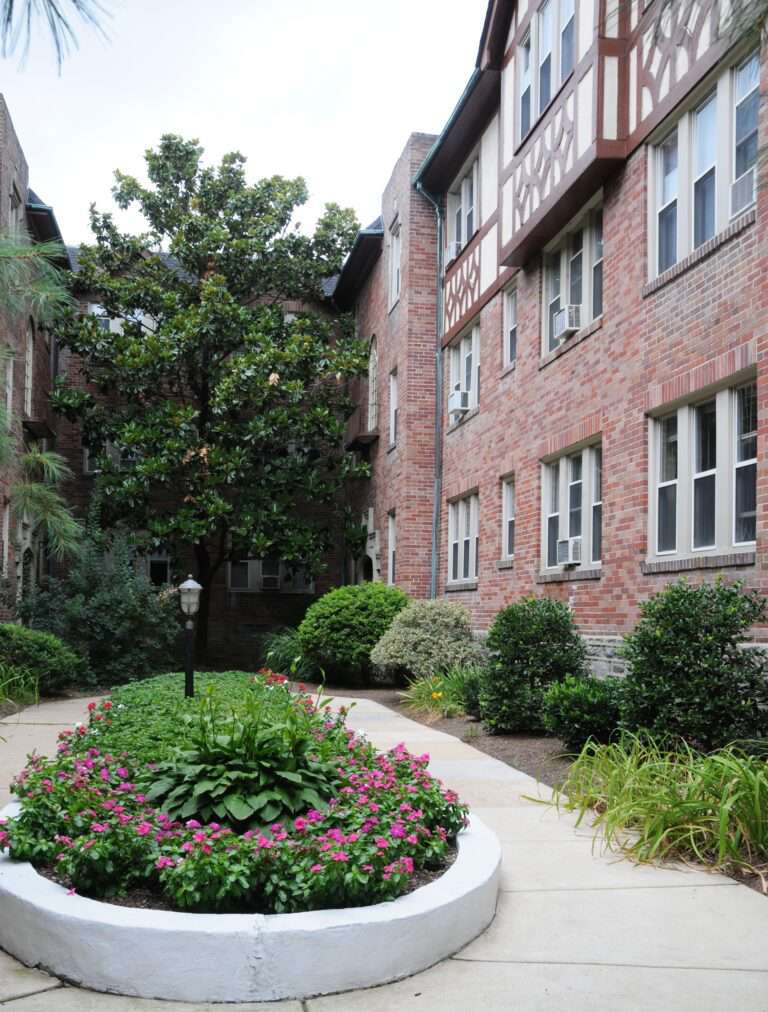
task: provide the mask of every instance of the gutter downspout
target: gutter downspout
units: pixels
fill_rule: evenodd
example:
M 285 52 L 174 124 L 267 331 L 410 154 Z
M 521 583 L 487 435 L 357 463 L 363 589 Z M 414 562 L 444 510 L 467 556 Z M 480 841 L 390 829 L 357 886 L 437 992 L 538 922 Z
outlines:
M 437 596 L 443 468 L 443 352 L 442 345 L 444 314 L 444 215 L 439 201 L 423 187 L 421 181 L 416 181 L 416 190 L 434 207 L 437 225 L 436 297 L 435 402 L 435 421 L 434 438 L 435 442 L 431 544 L 431 558 L 429 598 L 434 600 Z

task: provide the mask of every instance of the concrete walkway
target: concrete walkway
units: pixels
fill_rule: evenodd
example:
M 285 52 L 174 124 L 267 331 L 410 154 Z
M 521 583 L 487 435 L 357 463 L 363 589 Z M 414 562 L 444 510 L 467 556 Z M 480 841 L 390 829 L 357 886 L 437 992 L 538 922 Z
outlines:
M 432 771 L 462 796 L 503 841 L 504 863 L 497 916 L 490 929 L 454 957 L 414 977 L 379 988 L 299 1002 L 241 1005 L 236 1008 L 299 1012 L 497 1012 L 614 1012 L 768 1012 L 768 899 L 730 879 L 697 870 L 638 867 L 594 851 L 590 832 L 576 829 L 573 818 L 525 799 L 525 794 L 548 798 L 548 789 L 531 778 L 445 734 L 406 719 L 374 702 L 356 699 L 349 724 L 364 731 L 378 747 L 387 748 L 402 740 L 415 753 L 430 752 Z M 20 1012 L 198 1012 L 225 1006 L 179 1004 L 100 995 L 65 985 L 0 953 L 0 1007 Z M 28 750 L 53 751 L 58 730 L 84 718 L 86 701 L 46 703 L 0 722 L 0 805 L 9 797 L 4 786 L 23 764 Z

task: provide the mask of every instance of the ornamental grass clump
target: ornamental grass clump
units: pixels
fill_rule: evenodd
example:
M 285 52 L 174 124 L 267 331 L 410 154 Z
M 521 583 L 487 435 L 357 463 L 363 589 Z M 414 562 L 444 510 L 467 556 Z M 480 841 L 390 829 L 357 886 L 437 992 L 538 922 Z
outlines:
M 259 735 L 271 720 L 284 748 L 307 740 L 306 761 L 332 767 L 327 796 L 291 815 L 286 804 L 278 821 L 265 822 L 269 812 L 254 805 L 256 825 L 242 832 L 246 819 L 233 818 L 227 805 L 224 818 L 204 819 L 175 815 L 149 797 L 150 786 L 160 773 L 155 762 L 112 746 L 118 741 L 133 740 L 119 729 L 130 713 L 130 704 L 109 699 L 89 705 L 89 723 L 62 733 L 56 759 L 32 756 L 12 787 L 22 806 L 19 816 L 0 826 L 0 846 L 8 847 L 12 859 L 27 860 L 69 888 L 95 898 L 123 896 L 138 888 L 145 906 L 147 893 L 173 909 L 206 912 L 285 912 L 364 905 L 393 899 L 410 889 L 416 873 L 442 868 L 451 844 L 466 822 L 466 806 L 427 771 L 428 755 L 412 756 L 401 744 L 382 754 L 345 725 L 345 710 L 332 714 L 321 698 L 288 691 L 284 677 L 265 670 L 249 681 L 254 698 L 245 704 L 235 688 L 246 676 L 230 674 L 223 687 L 235 718 L 231 722 L 220 699 L 213 724 L 194 732 L 199 737 L 221 731 L 222 743 L 207 739 L 206 749 L 225 749 L 237 735 L 241 754 L 256 760 L 260 754 Z M 156 705 L 167 717 L 153 723 L 154 743 L 174 741 L 182 749 L 192 741 L 190 719 L 209 725 L 212 703 L 179 700 L 169 692 L 178 676 L 165 676 L 148 682 Z M 190 783 L 190 796 L 225 797 L 227 758 L 221 754 L 221 795 L 213 784 Z M 252 727 L 245 728 L 250 707 L 270 712 Z M 289 776 L 282 781 L 291 788 L 300 786 Z
M 768 765 L 763 756 L 754 753 L 755 742 L 745 749 L 734 744 L 705 756 L 682 742 L 672 749 L 650 738 L 627 734 L 609 745 L 589 741 L 572 766 L 556 800 L 559 805 L 579 813 L 579 822 L 588 816 L 609 849 L 618 851 L 639 863 L 680 859 L 700 862 L 725 871 L 759 874 L 765 892 L 768 888 Z
M 400 693 L 406 707 L 414 712 L 424 714 L 434 719 L 455 717 L 467 713 L 474 715 L 471 710 L 480 676 L 480 669 L 455 666 L 441 674 L 417 679 L 404 691 Z

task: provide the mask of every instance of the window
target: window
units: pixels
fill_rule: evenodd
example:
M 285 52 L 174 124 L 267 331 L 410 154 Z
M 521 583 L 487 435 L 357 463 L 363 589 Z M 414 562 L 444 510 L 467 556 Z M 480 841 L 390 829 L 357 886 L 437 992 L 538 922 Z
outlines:
M 502 559 L 513 559 L 515 551 L 515 486 L 513 478 L 506 478 L 502 484 L 502 494 L 503 498 L 502 511 Z
M 370 348 L 368 370 L 368 394 L 367 417 L 367 431 L 372 432 L 377 429 L 378 421 L 378 359 L 376 339 L 377 338 L 373 337 Z
M 22 231 L 24 227 L 24 210 L 20 194 L 15 184 L 12 184 L 11 191 L 9 198 L 9 227 L 11 232 L 17 233 Z
M 468 167 L 463 170 L 457 181 L 448 193 L 448 262 L 454 259 L 472 238 L 478 226 L 479 215 L 478 158 L 474 156 Z
M 32 417 L 33 395 L 34 344 L 34 332 L 30 324 L 27 329 L 25 345 L 24 400 L 24 414 L 28 417 Z
M 531 29 L 520 44 L 517 51 L 519 116 L 518 141 L 522 142 L 532 129 L 534 109 L 537 117 L 545 112 L 555 94 L 573 71 L 575 63 L 575 49 L 576 29 L 574 0 L 545 0 L 532 20 Z
M 401 228 L 398 220 L 392 227 L 390 231 L 390 308 L 399 300 L 401 288 Z
M 517 350 L 517 293 L 516 288 L 505 292 L 504 303 L 504 364 L 508 366 L 516 362 Z
M 5 353 L 7 357 L 2 360 L 4 368 L 4 408 L 6 415 L 7 426 L 10 430 L 12 426 L 13 402 L 14 359 L 10 349 Z
M 648 189 L 653 201 L 653 213 L 649 215 L 651 234 L 648 248 L 655 251 L 655 263 L 650 266 L 657 273 L 662 273 L 722 231 L 733 217 L 747 209 L 755 201 L 755 170 L 757 155 L 757 136 L 759 65 L 757 53 L 753 53 L 745 61 L 721 74 L 706 97 L 679 117 L 673 127 L 651 150 L 649 169 L 652 175 Z
M 159 550 L 151 553 L 148 557 L 147 566 L 149 579 L 154 586 L 161 587 L 167 586 L 172 582 L 171 561 L 168 552 Z
M 754 544 L 756 538 L 757 446 L 757 405 L 756 384 L 752 382 L 732 389 L 724 389 L 702 401 L 689 404 L 653 419 L 650 433 L 653 486 L 649 541 L 650 555 L 692 557 L 699 553 L 731 552 L 735 547 Z
M 470 494 L 449 504 L 449 557 L 448 578 L 450 582 L 470 581 L 476 579 L 478 575 L 479 533 L 479 500 L 477 494 Z
M 602 451 L 599 443 L 562 456 L 543 466 L 542 514 L 543 562 L 546 568 L 554 568 L 565 565 L 587 567 L 600 564 L 602 556 Z
M 94 475 L 101 473 L 101 468 L 99 464 L 100 458 L 107 457 L 114 467 L 119 470 L 126 470 L 142 458 L 139 452 L 128 448 L 120 448 L 112 440 L 107 440 L 103 447 L 93 450 L 83 443 L 83 474 Z
M 479 406 L 480 358 L 480 326 L 476 325 L 450 347 L 450 382 L 452 391 L 459 391 L 467 395 L 466 401 L 467 411 Z
M 396 581 L 396 516 L 394 512 L 388 513 L 388 585 L 394 585 Z
M 396 445 L 398 432 L 398 378 L 397 369 L 390 371 L 389 380 L 389 440 L 390 446 Z
M 110 331 L 111 327 L 111 321 L 102 306 L 95 304 L 88 304 L 88 313 L 96 317 L 98 326 L 103 330 Z
M 262 559 L 246 559 L 230 562 L 228 566 L 228 587 L 230 591 L 255 593 L 262 592 L 301 593 L 310 594 L 314 593 L 314 582 L 306 568 L 301 563 L 284 561 L 273 557 Z
M 601 315 L 603 311 L 603 229 L 602 210 L 598 209 L 585 214 L 545 253 L 544 306 L 544 353 L 558 348 L 563 340 Z

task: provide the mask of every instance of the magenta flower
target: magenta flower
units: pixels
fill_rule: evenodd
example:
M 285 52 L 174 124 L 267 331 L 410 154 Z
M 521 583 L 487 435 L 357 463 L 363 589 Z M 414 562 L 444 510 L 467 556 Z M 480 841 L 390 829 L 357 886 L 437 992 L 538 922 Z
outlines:
M 323 871 L 323 866 L 320 864 L 315 864 L 311 866 L 310 871 L 313 873 L 319 873 Z
M 100 834 L 105 832 L 109 829 L 108 825 L 95 822 L 91 824 L 91 831 Z
M 136 830 L 137 834 L 141 836 L 145 836 L 152 832 L 153 828 L 151 824 L 147 822 L 141 822 L 136 826 Z
M 348 854 L 344 851 L 335 851 L 330 855 L 332 860 L 338 862 L 348 862 L 349 858 Z
M 156 860 L 155 867 L 159 870 L 168 867 L 173 867 L 175 862 L 174 863 L 173 859 L 167 856 L 161 856 Z

